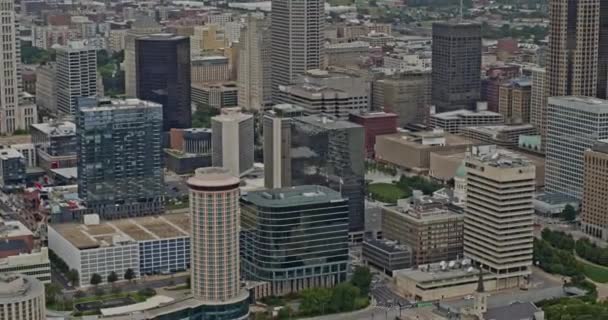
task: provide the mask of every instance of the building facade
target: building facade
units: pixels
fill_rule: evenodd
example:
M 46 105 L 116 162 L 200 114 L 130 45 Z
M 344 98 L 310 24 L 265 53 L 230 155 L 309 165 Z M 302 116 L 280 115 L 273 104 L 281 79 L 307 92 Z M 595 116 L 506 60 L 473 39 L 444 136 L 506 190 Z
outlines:
M 250 192 L 241 198 L 242 215 L 241 226 L 241 263 L 246 279 L 270 282 L 271 294 L 279 296 L 315 287 L 331 287 L 346 280 L 348 265 L 348 203 L 339 193 L 326 187 L 314 186 L 299 186 L 293 187 Z
M 157 34 L 139 37 L 135 40 L 136 90 L 137 98 L 162 104 L 163 118 L 163 130 L 168 131 L 172 128 L 190 128 L 192 123 L 191 98 L 191 78 L 190 47 L 189 38 L 167 34 Z
M 349 120 L 364 127 L 365 131 L 365 144 L 366 156 L 369 158 L 374 158 L 374 153 L 376 140 L 376 136 L 388 134 L 392 134 L 397 132 L 397 125 L 398 117 L 395 113 L 379 112 L 362 112 L 358 113 L 351 113 L 349 116 Z
M 162 32 L 162 26 L 156 22 L 153 17 L 145 15 L 140 15 L 133 23 L 131 28 L 127 32 L 124 39 L 125 45 L 125 49 L 123 66 L 125 71 L 125 93 L 126 97 L 131 98 L 137 97 L 137 89 L 136 60 L 135 39 L 138 37 Z
M 32 142 L 35 145 L 38 159 L 38 166 L 47 170 L 56 168 L 77 167 L 77 149 L 76 126 L 73 122 L 66 121 L 60 122 L 53 121 L 30 125 L 30 129 Z
M 98 101 L 90 98 L 89 101 L 82 101 L 78 112 L 76 129 L 78 157 L 78 189 L 79 197 L 84 200 L 87 206 L 95 209 L 105 219 L 153 214 L 163 211 L 164 198 L 161 133 L 162 129 L 162 105 L 137 99 Z
M 4 146 L 0 146 L 0 188 L 5 192 L 12 192 L 22 190 L 26 185 L 26 161 L 23 155 L 17 150 Z
M 433 23 L 432 57 L 432 102 L 439 111 L 448 111 L 458 109 L 474 109 L 476 102 L 480 100 L 481 86 L 481 55 L 482 51 L 481 40 L 481 25 L 474 23 L 466 23 L 462 22 L 454 23 Z
M 498 110 L 506 120 L 506 122 L 511 124 L 530 123 L 531 103 L 531 81 L 528 79 L 516 79 L 502 84 L 499 88 L 499 93 Z
M 236 111 L 228 111 L 223 114 L 213 117 L 211 121 L 212 133 L 212 162 L 213 166 L 227 168 L 232 175 L 239 177 L 248 172 L 253 168 L 254 160 L 254 123 L 253 116 Z
M 271 57 L 270 23 L 270 19 L 251 15 L 247 15 L 244 29 L 242 30 L 238 46 L 239 50 L 239 63 L 237 77 L 237 81 L 239 96 L 239 107 L 246 109 L 261 110 L 265 106 L 270 104 L 272 100 Z
M 51 267 L 48 252 L 48 248 L 43 247 L 38 251 L 34 251 L 30 253 L 23 253 L 16 255 L 6 257 L 0 259 L 0 274 L 8 274 L 13 273 L 22 274 L 26 276 L 30 276 L 45 284 L 51 283 Z
M 289 104 L 274 105 L 272 110 L 266 112 L 263 121 L 263 140 L 264 178 L 264 186 L 269 189 L 280 188 L 292 185 L 291 174 L 291 135 L 294 117 L 298 117 L 303 115 L 303 109 Z
M 497 276 L 496 289 L 501 289 L 521 286 L 527 283 L 526 277 L 530 275 L 533 256 L 533 199 L 535 188 L 535 167 L 521 158 L 504 154 L 494 150 L 474 147 L 471 156 L 465 160 L 467 188 L 464 231 L 464 255 L 476 265 Z
M 97 61 L 96 50 L 79 42 L 72 42 L 68 45 L 57 50 L 57 66 L 56 70 L 57 92 L 57 111 L 62 114 L 70 116 L 75 116 L 77 111 L 78 99 L 82 97 L 88 97 L 97 95 L 98 90 L 97 83 Z
M 559 192 L 574 196 L 580 199 L 583 191 L 584 181 L 584 152 L 595 144 L 599 139 L 608 139 L 608 101 L 583 97 L 551 97 L 548 99 L 547 120 L 546 159 L 546 173 L 545 190 L 551 192 Z
M 306 115 L 312 115 L 321 114 L 331 116 L 343 120 L 348 120 L 349 114 L 353 112 L 368 112 L 370 107 L 371 89 L 370 83 L 363 78 L 345 74 L 316 69 L 306 71 L 305 75 L 301 75 L 297 76 L 292 85 L 282 87 L 281 91 L 284 101 L 303 108 Z
M 0 277 L 0 287 L 3 289 L 0 292 L 0 320 L 42 320 L 46 319 L 45 293 L 44 285 L 33 277 L 11 274 L 2 274 Z
M 298 75 L 302 75 L 308 70 L 323 68 L 324 46 L 325 2 L 320 0 L 305 0 L 301 1 L 291 0 L 280 0 L 272 2 L 271 44 L 272 50 L 272 93 L 273 103 L 279 103 L 281 93 L 280 86 L 288 86 L 295 80 Z
M 37 77 L 35 96 L 37 105 L 51 114 L 57 114 L 57 91 L 56 64 L 52 63 L 47 63 L 36 68 L 36 79 Z
M 238 104 L 238 89 L 234 82 L 214 82 L 212 83 L 193 83 L 191 89 L 191 101 L 196 105 L 202 105 L 217 109 L 236 107 Z
M 372 102 L 373 110 L 382 110 L 395 113 L 399 116 L 399 126 L 401 127 L 414 122 L 421 122 L 424 118 L 426 108 L 431 105 L 431 74 L 430 70 L 422 70 L 418 71 L 412 70 L 403 72 L 374 81 L 372 87 Z
M 608 207 L 608 191 L 605 186 L 608 185 L 608 140 L 604 140 L 597 143 L 590 149 L 585 151 L 584 158 L 584 174 L 582 200 L 581 222 L 583 231 L 592 236 L 604 240 L 608 239 L 608 214 L 605 212 Z
M 398 244 L 392 241 L 382 240 L 364 240 L 362 248 L 362 256 L 364 261 L 369 265 L 371 265 L 381 270 L 389 276 L 393 276 L 393 271 L 403 269 L 410 268 L 412 265 L 412 254 L 411 249 L 407 246 Z
M 291 135 L 291 172 L 292 186 L 305 185 L 323 185 L 341 193 L 349 202 L 349 231 L 354 235 L 360 236 L 364 228 L 364 184 L 365 134 L 362 126 L 350 122 L 332 119 L 317 115 L 292 118 L 294 122 Z
M 201 57 L 193 57 L 191 60 L 191 78 L 193 83 L 224 81 L 230 80 L 231 74 L 231 70 L 228 57 L 222 56 L 203 56 Z
M 239 203 L 239 186 L 240 180 L 225 169 L 213 167 L 197 169 L 195 175 L 186 181 L 190 189 L 191 239 L 191 286 L 193 296 L 207 305 L 214 306 L 215 312 L 227 319 L 248 319 L 248 302 L 249 294 L 240 286 L 239 243 L 240 210 Z

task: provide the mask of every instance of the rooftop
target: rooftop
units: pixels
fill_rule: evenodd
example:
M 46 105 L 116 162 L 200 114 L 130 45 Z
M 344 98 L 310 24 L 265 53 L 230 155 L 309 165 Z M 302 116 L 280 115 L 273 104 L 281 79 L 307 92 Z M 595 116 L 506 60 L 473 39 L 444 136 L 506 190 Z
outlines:
M 79 101 L 80 106 L 80 111 L 88 113 L 88 112 L 109 111 L 119 109 L 127 109 L 150 108 L 162 108 L 162 105 L 151 101 L 141 100 L 136 98 L 118 99 L 110 99 L 104 98 L 100 99 L 90 98 L 81 98 Z
M 44 295 L 44 288 L 41 282 L 32 277 L 14 274 L 2 274 L 0 277 L 0 304 L 4 305 L 8 302 L 11 302 L 21 300 L 25 298 L 29 295 Z
M 200 168 L 195 170 L 195 175 L 187 180 L 187 185 L 194 187 L 215 187 L 235 185 L 240 183 L 240 179 L 230 174 L 229 170 L 223 168 L 213 167 L 209 167 L 207 168 Z
M 444 138 L 445 140 L 443 144 L 444 146 L 471 145 L 474 143 L 470 139 L 460 136 L 443 132 L 425 131 L 427 132 L 400 132 L 392 134 L 378 136 L 377 139 L 383 139 L 390 140 L 397 143 L 418 148 L 436 148 L 437 144 L 430 143 L 426 144 L 422 141 L 426 139 Z
M 221 114 L 213 117 L 212 118 L 213 121 L 224 122 L 230 122 L 237 121 L 239 122 L 247 120 L 252 119 L 253 115 L 240 112 L 225 112 Z
M 175 41 L 179 40 L 188 39 L 188 37 L 176 35 L 171 33 L 155 33 L 157 34 L 152 34 L 138 37 L 137 40 L 154 41 Z
M 357 48 L 369 48 L 369 43 L 364 41 L 352 41 L 354 42 L 339 43 L 331 44 L 327 44 L 326 43 L 325 48 L 330 49 L 336 49 Z
M 384 239 L 385 240 L 366 239 L 364 242 L 385 252 L 390 253 L 395 253 L 407 251 L 411 251 L 411 249 L 406 245 L 398 244 L 397 242 Z
M 0 146 L 0 159 L 3 160 L 23 158 L 23 157 L 22 153 L 17 150 L 10 148 L 11 147 Z
M 412 279 L 417 282 L 427 282 L 446 281 L 461 278 L 470 278 L 477 279 L 479 276 L 479 270 L 473 267 L 470 260 L 466 259 L 460 261 L 454 261 L 425 265 L 421 266 L 417 269 L 409 269 L 397 271 L 396 276 L 403 276 Z M 484 279 L 491 274 L 488 272 L 484 272 Z
M 554 205 L 560 204 L 571 203 L 577 203 L 579 202 L 577 198 L 573 196 L 566 194 L 558 192 L 546 192 L 544 193 L 536 196 L 534 200 Z
M 446 120 L 453 120 L 458 119 L 463 117 L 478 116 L 496 116 L 500 117 L 502 114 L 495 112 L 486 110 L 478 111 L 474 111 L 465 109 L 456 110 L 435 114 L 431 116 L 434 117 Z
M 276 189 L 269 189 L 258 191 L 253 191 L 243 195 L 243 199 L 260 206 L 269 207 L 281 207 L 301 205 L 344 201 L 344 198 L 337 192 L 324 186 L 305 185 L 301 186 Z
M 66 136 L 71 136 L 75 135 L 76 126 L 73 122 L 65 121 L 50 121 L 48 122 L 32 124 L 30 125 L 37 130 L 42 132 L 48 135 L 53 137 Z
M 112 246 L 117 242 L 128 242 L 164 239 L 189 236 L 190 227 L 189 216 L 185 214 L 168 214 L 160 216 L 154 216 L 106 221 L 96 224 L 89 225 L 77 223 L 55 224 L 51 225 L 51 227 L 77 248 L 82 250 L 103 247 Z
M 604 113 L 608 112 L 608 100 L 605 100 L 591 97 L 575 96 L 562 96 L 558 97 L 548 97 L 548 105 L 557 105 L 561 106 L 570 107 L 579 110 L 584 110 L 589 112 Z
M 473 151 L 470 160 L 480 162 L 491 167 L 502 168 L 517 168 L 528 167 L 532 165 L 528 159 L 521 155 L 514 152 L 508 151 L 501 149 L 496 149 L 495 146 L 481 146 L 479 147 L 473 147 Z
M 471 126 L 466 128 L 465 130 L 474 131 L 493 136 L 502 132 L 510 132 L 524 130 L 535 130 L 535 125 L 529 124 L 509 125 L 501 125 L 479 126 Z
M 0 238 L 4 239 L 7 238 L 17 237 L 24 236 L 32 236 L 33 234 L 24 224 L 19 221 L 6 221 L 0 218 Z
M 319 127 L 329 130 L 345 129 L 352 128 L 364 128 L 357 124 L 348 121 L 338 120 L 332 117 L 324 115 L 311 115 L 309 116 L 305 116 L 294 118 L 298 121 Z
M 594 151 L 604 153 L 608 153 L 608 139 L 603 139 L 605 140 L 598 140 L 598 141 L 591 149 Z
M 389 112 L 385 112 L 382 111 L 378 112 L 356 112 L 350 113 L 354 116 L 368 119 L 371 118 L 380 118 L 393 117 L 397 117 L 397 114 Z

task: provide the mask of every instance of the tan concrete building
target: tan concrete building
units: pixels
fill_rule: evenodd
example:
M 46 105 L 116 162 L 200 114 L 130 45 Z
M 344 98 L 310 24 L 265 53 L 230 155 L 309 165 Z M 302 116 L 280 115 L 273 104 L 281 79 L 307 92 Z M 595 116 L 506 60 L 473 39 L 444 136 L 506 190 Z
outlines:
M 44 285 L 39 281 L 32 277 L 14 274 L 2 274 L 0 277 L 0 320 L 46 320 L 45 294 Z
M 493 144 L 505 147 L 514 147 L 518 146 L 520 136 L 530 136 L 538 134 L 536 128 L 530 124 L 521 124 L 517 125 L 505 125 L 483 126 L 466 127 L 461 129 L 461 135 L 466 138 L 475 140 L 489 144 Z
M 449 262 L 443 265 L 439 264 L 433 264 L 417 269 L 401 270 L 394 273 L 395 286 L 398 292 L 402 295 L 418 301 L 430 301 L 447 299 L 472 294 L 478 286 L 479 270 L 472 267 L 468 264 L 463 265 L 462 261 L 456 261 L 451 268 Z M 490 291 L 496 290 L 496 276 L 486 271 L 483 276 L 485 290 Z
M 135 39 L 140 36 L 148 35 L 161 32 L 162 28 L 152 17 L 146 16 L 140 16 L 133 24 L 131 28 L 125 36 L 124 71 L 125 69 L 125 93 L 126 97 L 132 98 L 137 96 L 136 87 L 136 64 L 135 43 Z
M 347 67 L 356 66 L 363 62 L 369 55 L 371 51 L 369 43 L 361 41 L 356 41 L 347 43 L 325 44 L 325 63 L 329 66 Z
M 499 88 L 499 113 L 501 113 L 508 124 L 530 123 L 531 85 L 531 81 L 528 79 L 515 79 L 503 84 Z
M 382 229 L 384 238 L 397 241 L 401 244 L 408 245 L 412 250 L 412 265 L 420 265 L 444 261 L 461 259 L 463 255 L 463 237 L 464 219 L 463 215 L 449 210 L 446 205 L 448 202 L 419 194 L 409 199 L 400 200 L 397 206 L 383 207 L 382 216 Z
M 525 278 L 530 275 L 533 257 L 533 199 L 535 188 L 535 167 L 523 158 L 503 153 L 490 146 L 473 147 L 471 156 L 466 159 L 467 202 L 465 210 L 464 255 L 476 265 L 494 274 L 497 279 L 496 290 L 521 286 L 526 284 Z
M 383 110 L 387 112 L 393 112 L 399 115 L 399 127 L 414 122 L 419 122 L 423 120 L 425 116 L 427 108 L 431 102 L 431 74 L 430 70 L 408 70 L 406 71 L 388 75 L 379 80 L 374 81 L 372 87 L 372 102 L 373 110 Z
M 227 45 L 223 29 L 221 29 L 219 25 L 212 24 L 201 26 L 194 26 L 194 33 L 191 39 L 191 52 L 195 55 L 199 55 L 205 51 L 212 51 L 219 50 L 226 47 Z
M 608 140 L 602 140 L 589 150 L 585 151 L 584 160 L 584 174 L 581 217 L 582 223 L 582 230 L 591 236 L 599 238 L 605 241 L 608 240 L 608 188 Z
M 431 152 L 463 152 L 468 148 L 477 142 L 459 136 L 439 131 L 428 131 L 426 132 L 403 132 L 394 134 L 377 136 L 376 139 L 375 152 L 376 160 L 409 170 L 423 173 L 428 171 L 430 166 L 430 156 Z
M 382 33 L 390 36 L 392 32 L 392 28 L 391 24 L 375 23 L 371 24 L 353 25 L 343 25 L 337 27 L 337 37 L 340 42 L 352 42 L 358 40 L 362 37 L 366 36 L 372 32 L 377 33 Z
M 205 56 L 193 57 L 191 60 L 191 81 L 194 83 L 224 81 L 231 80 L 231 74 L 229 58 L 224 56 L 212 55 L 214 56 Z
M 545 68 L 531 68 L 530 71 L 532 86 L 531 84 L 530 105 L 530 123 L 534 125 L 539 131 L 539 132 L 543 138 L 546 133 L 546 119 L 547 97 L 546 83 L 547 83 Z
M 240 39 L 238 45 L 238 64 L 237 81 L 239 97 L 238 106 L 244 109 L 261 110 L 267 105 L 271 104 L 271 60 L 270 22 L 268 18 L 262 18 L 250 15 L 246 17 L 245 27 L 241 32 Z

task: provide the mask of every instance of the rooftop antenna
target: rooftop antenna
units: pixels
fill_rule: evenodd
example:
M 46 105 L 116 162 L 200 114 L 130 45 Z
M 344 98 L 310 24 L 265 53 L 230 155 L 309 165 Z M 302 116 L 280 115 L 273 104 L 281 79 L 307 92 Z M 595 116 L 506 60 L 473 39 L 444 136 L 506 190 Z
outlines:
M 459 22 L 462 22 L 463 18 L 463 0 L 460 0 L 460 6 L 459 11 L 460 9 L 459 16 Z

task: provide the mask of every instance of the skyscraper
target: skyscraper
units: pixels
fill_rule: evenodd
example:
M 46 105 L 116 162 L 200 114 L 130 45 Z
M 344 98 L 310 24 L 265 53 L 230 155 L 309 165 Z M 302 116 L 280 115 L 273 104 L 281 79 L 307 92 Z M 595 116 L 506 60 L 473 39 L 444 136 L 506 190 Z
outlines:
M 591 149 L 584 152 L 584 181 L 582 198 L 581 227 L 584 232 L 590 235 L 604 240 L 608 240 L 608 213 L 605 208 L 608 208 L 608 189 L 605 187 L 608 186 L 608 163 L 608 140 L 598 141 Z
M 78 180 L 79 197 L 84 200 L 87 206 L 92 208 L 104 218 L 115 218 L 160 213 L 163 208 L 163 177 L 161 136 L 162 128 L 162 105 L 155 103 L 136 99 L 118 100 L 98 100 L 90 98 L 80 100 L 77 116 L 77 120 Z
M 608 1 L 600 1 L 600 17 L 598 55 L 598 71 L 597 94 L 597 98 L 608 99 Z
M 465 212 L 464 255 L 480 267 L 493 273 L 497 279 L 497 289 L 517 287 L 526 283 L 525 277 L 531 274 L 533 254 L 533 199 L 535 188 L 535 166 L 514 155 L 505 154 L 495 150 L 482 150 L 482 147 L 474 147 L 472 155 L 466 159 L 467 201 Z
M 163 131 L 168 131 L 172 128 L 191 128 L 191 79 L 189 38 L 170 34 L 156 34 L 139 37 L 135 40 L 136 62 L 136 92 L 139 99 L 156 102 L 163 106 Z
M 140 36 L 142 36 L 159 33 L 162 31 L 162 27 L 155 21 L 153 17 L 145 15 L 138 16 L 133 23 L 130 30 L 128 30 L 125 36 L 124 68 L 125 72 L 125 91 L 126 97 L 132 98 L 137 96 L 137 92 L 136 83 L 137 79 L 136 74 L 136 64 L 135 43 L 135 39 Z
M 597 91 L 598 67 L 599 22 L 600 0 L 583 0 L 579 1 L 565 0 L 550 0 L 549 5 L 550 25 L 549 29 L 550 39 L 547 60 L 547 83 L 548 97 L 559 96 L 595 96 Z
M 348 269 L 348 201 L 337 192 L 325 187 L 311 185 L 249 192 L 241 198 L 242 217 L 241 230 L 241 252 L 243 272 L 246 279 L 269 282 L 271 294 L 279 296 L 300 291 L 304 289 L 318 287 L 330 287 L 346 280 Z
M 360 236 L 364 227 L 364 182 L 365 134 L 363 126 L 350 122 L 332 119 L 325 116 L 313 115 L 293 118 L 293 122 L 291 137 L 291 186 L 306 185 L 320 185 L 327 186 L 341 193 L 349 201 L 349 230 L 353 236 Z
M 57 50 L 57 65 L 56 69 L 57 89 L 57 109 L 59 113 L 71 116 L 75 116 L 77 112 L 78 98 L 94 96 L 97 94 L 97 61 L 96 50 L 91 47 L 87 47 L 84 42 L 70 42 L 68 45 Z
M 608 139 L 608 101 L 595 98 L 566 96 L 568 97 L 552 97 L 548 98 L 547 119 L 546 157 L 545 190 L 552 192 L 560 192 L 580 198 L 582 194 L 584 182 L 584 151 L 592 147 L 599 139 Z
M 271 39 L 272 43 L 272 95 L 273 103 L 278 103 L 281 95 L 278 86 L 287 86 L 294 80 L 297 75 L 304 74 L 306 70 L 317 69 L 322 69 L 323 65 L 325 6 L 325 2 L 321 0 L 277 0 L 272 2 Z
M 481 89 L 481 55 L 482 51 L 481 38 L 481 26 L 475 23 L 455 22 L 457 23 L 449 22 L 445 23 L 434 23 L 432 34 L 432 102 L 440 112 L 464 108 L 469 109 L 475 109 L 476 102 L 480 99 Z
M 273 109 L 265 113 L 263 123 L 263 151 L 265 182 L 264 187 L 271 189 L 291 186 L 291 134 L 293 122 L 292 118 L 302 116 L 304 112 L 302 108 L 288 104 L 282 104 L 273 106 Z
M 227 168 L 232 175 L 239 177 L 253 168 L 254 160 L 254 123 L 253 116 L 236 111 L 225 111 L 223 114 L 213 117 L 211 121 L 212 133 L 212 162 L 213 166 Z
M 0 14 L 1 18 L 0 25 L 1 30 L 0 47 L 0 134 L 10 134 L 18 129 L 27 130 L 31 123 L 37 122 L 37 110 L 35 105 L 26 101 L 22 101 L 21 71 L 20 62 L 20 39 L 16 37 L 18 36 L 15 6 L 14 0 L 0 0 Z
M 212 167 L 197 169 L 195 175 L 186 181 L 190 189 L 191 239 L 191 285 L 193 297 L 203 303 L 203 313 L 211 319 L 215 319 L 214 314 L 218 314 L 218 319 L 248 319 L 248 292 L 241 287 L 240 282 L 239 249 L 239 228 L 240 224 L 239 187 L 240 180 L 225 169 Z
M 246 18 L 245 23 L 245 27 L 241 32 L 239 44 L 239 64 L 237 77 L 238 91 L 238 103 L 239 107 L 247 109 L 260 110 L 271 102 L 271 58 L 270 23 L 270 19 L 249 14 Z

